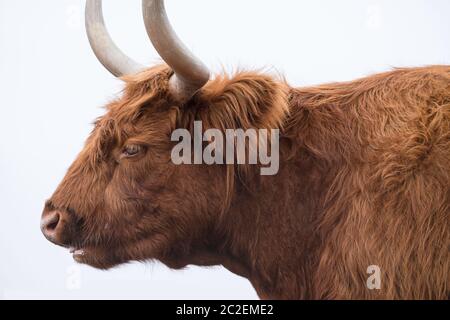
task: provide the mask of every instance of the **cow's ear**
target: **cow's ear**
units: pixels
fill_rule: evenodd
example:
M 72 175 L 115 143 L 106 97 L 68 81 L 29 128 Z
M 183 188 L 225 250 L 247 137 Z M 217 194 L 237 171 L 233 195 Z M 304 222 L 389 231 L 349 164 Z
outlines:
M 240 129 L 259 128 L 275 129 L 281 127 L 289 111 L 288 102 L 289 87 L 283 80 L 279 80 L 274 77 L 254 72 L 240 72 L 232 77 L 226 76 L 219 77 L 209 82 L 197 95 L 194 101 L 197 107 L 199 106 L 204 110 L 197 114 L 206 122 L 210 124 L 217 124 L 217 128 L 232 129 Z

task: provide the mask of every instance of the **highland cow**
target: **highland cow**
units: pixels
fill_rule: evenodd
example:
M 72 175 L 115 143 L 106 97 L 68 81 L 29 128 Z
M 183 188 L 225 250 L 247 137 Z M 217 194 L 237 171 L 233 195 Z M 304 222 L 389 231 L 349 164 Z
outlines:
M 114 44 L 105 29 L 99 0 L 87 0 L 87 30 L 94 52 L 105 67 L 125 82 L 123 95 L 108 105 L 106 114 L 98 120 L 84 148 L 51 198 L 46 202 L 41 225 L 45 237 L 54 243 L 71 249 L 75 261 L 105 270 L 130 261 L 157 260 L 176 270 L 191 265 L 207 266 L 220 265 L 248 279 L 262 299 L 445 299 L 449 298 L 450 128 L 450 66 L 435 66 L 395 70 L 354 81 L 302 88 L 293 88 L 277 77 L 259 72 L 240 72 L 231 76 L 219 75 L 211 79 L 208 69 L 187 50 L 170 27 L 162 0 L 143 0 L 145 23 L 152 42 L 167 64 L 146 69 L 125 56 Z M 174 144 L 170 135 L 177 129 L 193 130 L 194 121 L 202 121 L 204 129 L 280 129 L 280 167 L 277 175 L 260 176 L 260 164 L 248 165 L 176 165 L 170 160 Z M 367 287 L 368 266 L 378 266 L 381 272 L 381 285 L 378 291 Z

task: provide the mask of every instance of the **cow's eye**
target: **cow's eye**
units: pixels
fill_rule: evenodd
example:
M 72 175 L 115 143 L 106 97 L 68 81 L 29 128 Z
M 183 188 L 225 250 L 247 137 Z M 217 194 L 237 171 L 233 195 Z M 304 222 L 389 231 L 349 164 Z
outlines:
M 142 152 L 143 148 L 142 146 L 138 145 L 126 145 L 123 151 L 123 156 L 126 157 L 132 157 L 136 156 Z

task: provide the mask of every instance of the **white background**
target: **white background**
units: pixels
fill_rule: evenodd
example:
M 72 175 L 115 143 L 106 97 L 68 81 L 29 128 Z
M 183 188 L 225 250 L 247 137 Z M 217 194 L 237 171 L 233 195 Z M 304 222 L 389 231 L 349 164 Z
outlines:
M 99 63 L 90 50 L 84 30 L 84 0 L 0 0 L 0 291 L 0 298 L 136 298 L 159 299 L 170 298 L 253 299 L 258 298 L 247 280 L 238 277 L 221 268 L 204 269 L 192 267 L 184 271 L 171 271 L 157 263 L 133 264 L 107 272 L 74 265 L 68 252 L 47 242 L 39 232 L 39 221 L 44 201 L 50 196 L 80 149 L 91 128 L 92 121 L 104 111 L 99 107 L 120 92 L 121 86 Z M 400 66 L 419 66 L 433 64 L 450 64 L 450 0 L 311 0 L 307 1 L 289 0 L 167 0 L 167 8 L 175 29 L 186 43 L 215 73 L 240 67 L 274 69 L 284 74 L 291 84 L 297 86 L 348 80 Z M 106 0 L 104 4 L 107 24 L 116 42 L 127 54 L 144 63 L 156 63 L 159 58 L 147 39 L 142 20 L 139 0 Z

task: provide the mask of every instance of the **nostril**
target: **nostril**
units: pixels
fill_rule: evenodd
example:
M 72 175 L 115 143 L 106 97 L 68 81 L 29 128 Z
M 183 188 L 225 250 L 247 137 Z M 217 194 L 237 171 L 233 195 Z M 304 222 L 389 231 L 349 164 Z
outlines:
M 48 213 L 42 218 L 41 225 L 42 232 L 47 236 L 52 236 L 55 232 L 61 219 L 60 213 L 57 211 L 53 211 Z
M 60 216 L 59 213 L 56 213 L 52 218 L 49 222 L 48 220 L 46 227 L 45 225 L 46 230 L 50 231 L 54 231 L 57 227 L 60 220 Z
M 42 232 L 46 239 L 55 244 L 61 246 L 66 247 L 72 242 L 74 223 L 74 219 L 70 213 L 65 209 L 59 209 L 49 210 L 49 208 L 45 208 L 41 218 L 41 222 L 40 227 Z

